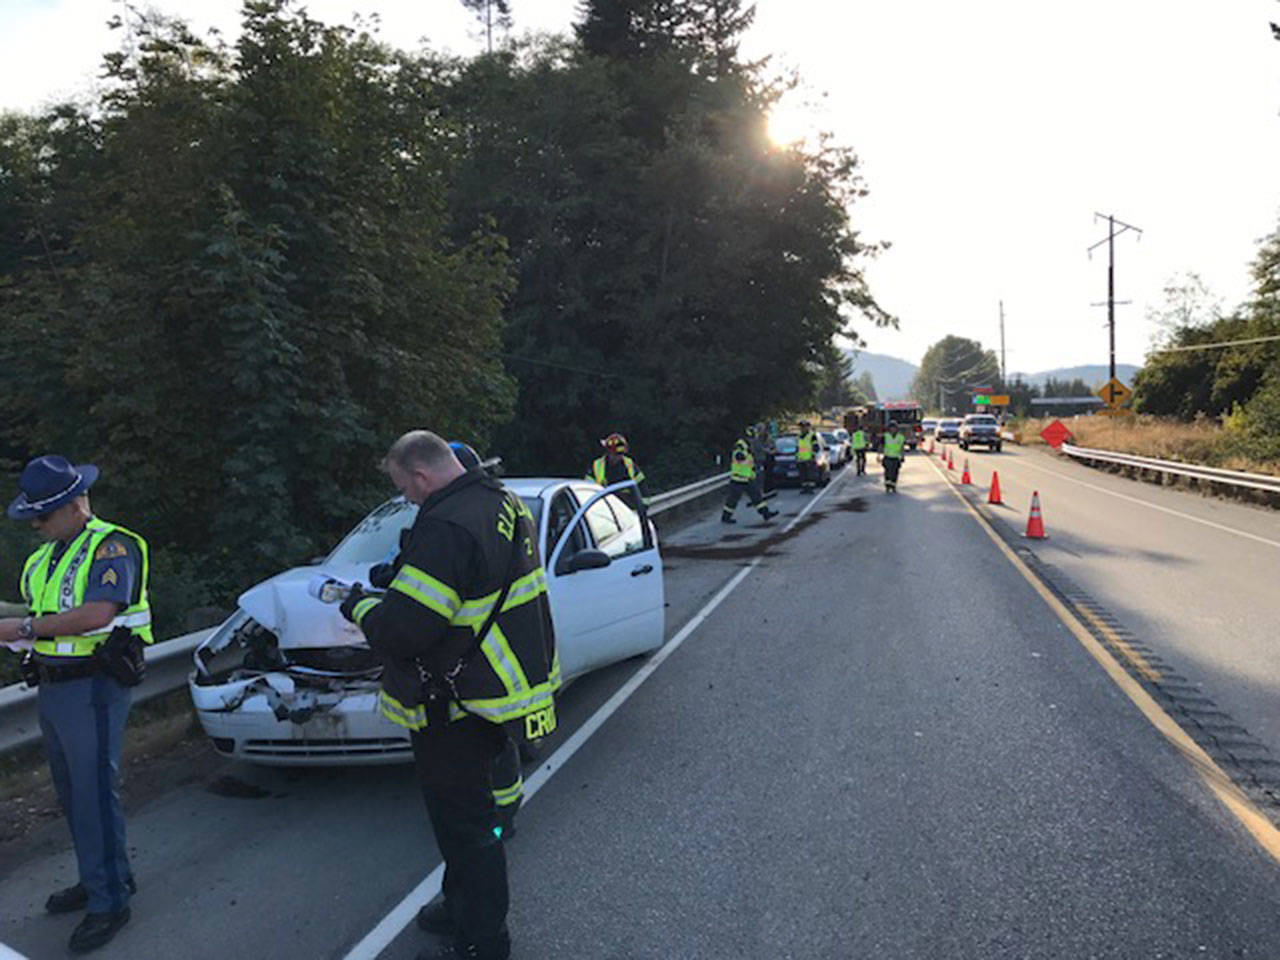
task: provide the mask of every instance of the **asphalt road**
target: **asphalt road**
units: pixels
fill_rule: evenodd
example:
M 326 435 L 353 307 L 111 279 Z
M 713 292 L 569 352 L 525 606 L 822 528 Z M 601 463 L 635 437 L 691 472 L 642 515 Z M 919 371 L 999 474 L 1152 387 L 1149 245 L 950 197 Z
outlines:
M 511 848 L 513 957 L 535 958 L 718 958 L 1273 957 L 1280 955 L 1280 872 L 1014 570 L 923 457 L 910 457 L 897 496 L 881 493 L 876 477 L 839 477 L 792 533 L 707 522 L 668 538 L 668 636 L 673 636 L 748 565 L 744 579 L 530 800 Z M 406 768 L 285 772 L 226 764 L 213 776 L 156 799 L 132 814 L 131 837 L 140 886 L 131 923 L 101 957 L 342 957 L 438 863 L 419 797 Z M 65 843 L 0 879 L 1 939 L 32 957 L 61 956 L 74 920 L 39 913 L 46 892 L 74 878 Z M 563 698 L 561 743 L 640 668 L 634 660 L 577 683 Z M 411 958 L 428 940 L 409 928 L 382 952 L 386 958 Z M 786 490 L 778 500 L 793 517 L 809 497 Z M 208 788 L 220 780 L 253 796 L 214 795 Z M 1073 543 L 1052 539 L 1086 556 L 1087 535 Z M 1063 515 L 1046 501 L 1051 534 Z
M 1280 531 L 1280 512 L 1126 479 L 1041 450 L 1006 447 L 1000 455 L 973 451 L 968 455 L 975 483 L 986 490 L 993 470 L 998 470 L 1007 507 L 994 510 L 1010 530 L 1024 531 L 1032 492 L 1039 491 L 1049 539 L 1033 545 L 1038 557 L 1057 568 L 1099 602 L 1140 641 L 1149 646 L 1280 757 Z M 956 460 L 957 477 L 963 460 Z

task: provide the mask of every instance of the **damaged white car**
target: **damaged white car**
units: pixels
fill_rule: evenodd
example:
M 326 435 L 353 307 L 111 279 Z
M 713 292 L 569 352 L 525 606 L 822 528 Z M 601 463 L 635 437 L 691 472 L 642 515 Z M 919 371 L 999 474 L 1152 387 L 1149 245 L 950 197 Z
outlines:
M 279 765 L 369 764 L 408 761 L 412 756 L 406 730 L 385 719 L 377 709 L 381 665 L 358 629 L 342 618 L 335 604 L 325 604 L 307 592 L 318 572 L 339 580 L 368 582 L 369 567 L 395 555 L 402 532 L 414 522 L 418 507 L 398 496 L 373 510 L 320 564 L 290 569 L 250 589 L 239 597 L 239 609 L 197 648 L 189 688 L 201 724 L 220 754 L 252 762 Z M 663 641 L 665 600 L 662 563 L 654 527 L 616 494 L 633 489 L 630 483 L 604 489 L 588 481 L 561 479 L 504 479 L 504 485 L 528 505 L 538 529 L 563 677 L 567 680 L 597 668 L 660 647 Z

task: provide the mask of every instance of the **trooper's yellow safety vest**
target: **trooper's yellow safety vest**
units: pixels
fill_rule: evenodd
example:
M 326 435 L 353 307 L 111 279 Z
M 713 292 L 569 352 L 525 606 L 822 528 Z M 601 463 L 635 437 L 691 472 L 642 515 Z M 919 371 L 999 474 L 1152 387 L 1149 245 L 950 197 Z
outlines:
M 730 476 L 731 482 L 750 482 L 755 476 L 754 458 L 751 452 L 748 442 L 741 438 L 735 442 L 730 469 Z
M 799 435 L 796 457 L 797 461 L 805 461 L 812 460 L 815 454 L 816 440 L 816 434 L 812 433 Z
M 885 434 L 883 440 L 883 456 L 902 459 L 904 447 L 906 442 L 905 435 L 901 434 Z
M 69 543 L 56 564 L 50 564 L 54 548 L 54 542 L 45 543 L 27 558 L 21 578 L 21 591 L 33 617 L 55 614 L 73 609 L 83 604 L 92 560 L 100 545 L 112 534 L 128 537 L 138 546 L 141 560 L 137 601 L 124 608 L 111 622 L 91 634 L 36 638 L 33 652 L 44 657 L 87 657 L 117 626 L 124 626 L 148 644 L 153 642 L 148 594 L 149 554 L 145 539 L 126 528 L 91 517 L 82 532 Z
M 864 450 L 867 445 L 865 433 L 860 428 L 851 435 L 851 448 L 855 451 Z

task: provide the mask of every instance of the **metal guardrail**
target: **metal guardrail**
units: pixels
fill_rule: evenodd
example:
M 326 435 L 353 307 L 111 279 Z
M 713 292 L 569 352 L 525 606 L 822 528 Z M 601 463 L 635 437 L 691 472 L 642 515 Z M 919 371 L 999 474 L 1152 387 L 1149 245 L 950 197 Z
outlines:
M 133 692 L 133 703 L 141 703 L 179 689 L 185 685 L 196 647 L 212 632 L 211 628 L 157 643 L 145 650 L 147 668 L 145 680 Z M 0 755 L 30 746 L 39 741 L 40 733 L 36 704 L 37 691 L 20 683 L 0 689 Z M 725 472 L 652 497 L 648 502 L 648 514 L 659 515 L 719 491 L 728 480 L 729 474 Z
M 212 632 L 211 628 L 156 643 L 145 650 L 147 668 L 144 681 L 133 690 L 133 704 L 145 702 L 178 689 L 184 685 L 190 668 L 191 656 L 196 647 Z M 36 705 L 37 690 L 20 683 L 0 688 L 0 755 L 29 746 L 37 742 L 41 736 Z
M 1245 488 L 1280 494 L 1280 477 L 1235 471 L 1144 457 L 1110 451 L 1077 447 L 1065 443 L 1060 447 L 1064 453 L 1076 459 L 1109 463 L 1184 477 L 1225 485 Z

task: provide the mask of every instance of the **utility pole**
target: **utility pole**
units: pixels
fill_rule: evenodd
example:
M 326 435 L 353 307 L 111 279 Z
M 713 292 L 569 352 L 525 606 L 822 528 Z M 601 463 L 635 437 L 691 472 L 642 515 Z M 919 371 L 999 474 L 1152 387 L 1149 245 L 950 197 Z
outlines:
M 1110 378 L 1115 379 L 1116 373 L 1115 350 L 1115 307 L 1117 303 L 1114 297 L 1114 239 L 1127 230 L 1132 230 L 1141 235 L 1142 229 L 1118 220 L 1114 216 L 1095 213 L 1095 219 L 1105 216 L 1108 222 L 1109 229 L 1107 238 L 1089 247 L 1087 252 L 1091 256 L 1093 250 L 1105 243 L 1108 245 L 1108 298 L 1106 302 L 1110 335 Z M 1132 301 L 1120 301 L 1122 305 Z M 1092 306 L 1102 306 L 1099 303 Z M 1120 230 L 1115 229 L 1119 224 Z
M 1007 380 L 1005 340 L 1005 321 L 1003 305 L 1003 301 L 999 300 L 1000 322 L 1001 360 L 1001 377 L 1002 387 L 1006 390 L 1008 385 Z

